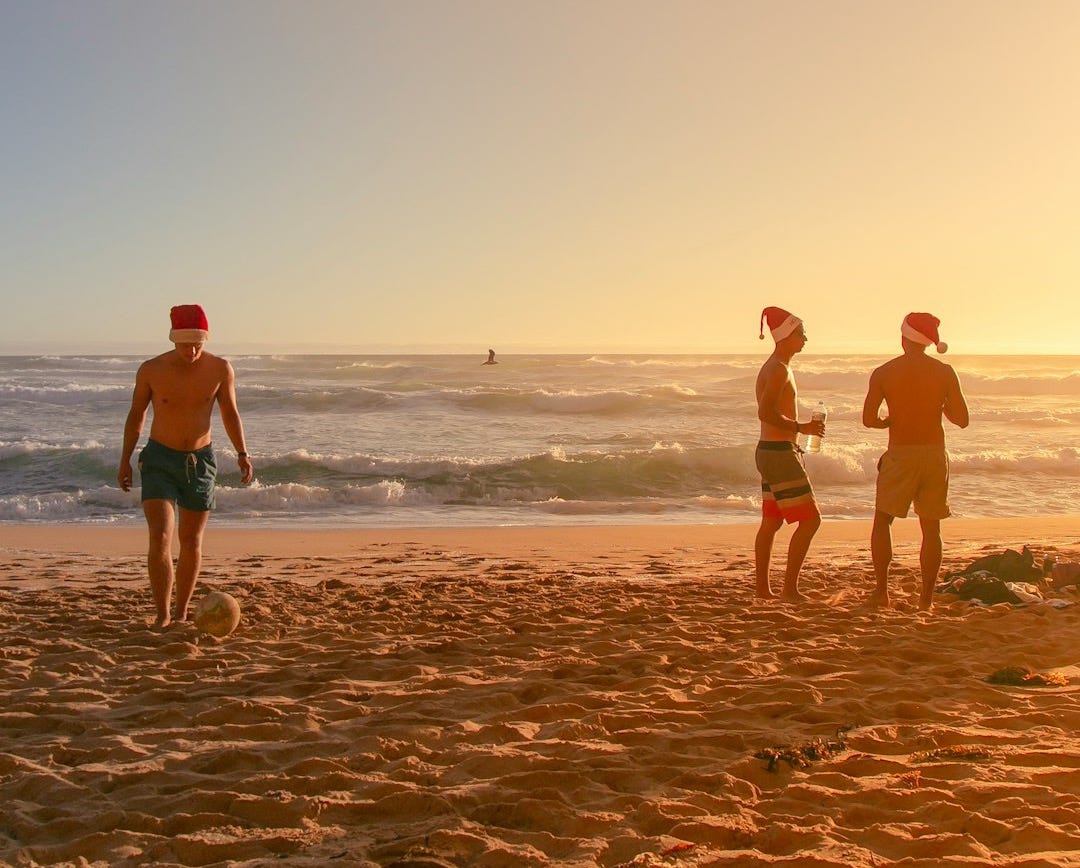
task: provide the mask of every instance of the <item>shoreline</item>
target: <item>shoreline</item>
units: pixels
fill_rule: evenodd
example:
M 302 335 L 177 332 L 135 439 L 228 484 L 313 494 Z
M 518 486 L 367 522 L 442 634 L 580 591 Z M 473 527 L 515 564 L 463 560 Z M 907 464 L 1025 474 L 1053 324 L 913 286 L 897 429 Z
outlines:
M 613 549 L 638 552 L 659 546 L 746 546 L 751 553 L 758 522 L 685 525 L 649 524 L 605 525 L 424 527 L 306 529 L 215 527 L 212 518 L 204 538 L 204 557 L 234 557 L 258 551 L 269 554 L 345 555 L 374 545 L 419 542 L 478 551 L 493 549 L 520 554 L 559 548 L 578 554 L 600 554 Z M 145 526 L 107 527 L 53 524 L 0 525 L 0 551 L 27 553 L 73 553 L 129 555 L 144 550 L 146 541 Z M 942 521 L 944 550 L 997 543 L 1003 548 L 1080 544 L 1080 514 L 1002 518 L 958 518 Z M 824 521 L 809 550 L 808 561 L 813 561 L 816 552 L 835 546 L 864 546 L 869 554 L 870 520 Z M 893 522 L 893 542 L 898 545 L 917 544 L 920 537 L 918 520 L 912 517 Z M 780 530 L 777 539 L 777 554 L 785 544 L 791 527 Z

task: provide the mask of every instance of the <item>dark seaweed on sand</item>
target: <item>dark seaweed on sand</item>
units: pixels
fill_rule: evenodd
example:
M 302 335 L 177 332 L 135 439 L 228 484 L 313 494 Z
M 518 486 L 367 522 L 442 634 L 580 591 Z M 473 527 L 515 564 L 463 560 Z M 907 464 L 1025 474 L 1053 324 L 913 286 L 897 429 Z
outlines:
M 977 746 L 966 746 L 958 745 L 934 749 L 936 750 L 918 752 L 911 755 L 911 761 L 921 763 L 929 762 L 978 761 L 993 759 L 995 755 L 988 749 Z
M 837 728 L 836 736 L 832 739 L 815 738 L 803 744 L 771 747 L 757 751 L 753 757 L 767 761 L 766 771 L 775 772 L 780 762 L 787 762 L 791 768 L 806 768 L 814 761 L 829 759 L 838 753 L 847 749 L 846 735 L 854 726 Z
M 989 683 L 996 684 L 1019 686 L 1039 686 L 1052 687 L 1067 686 L 1069 682 L 1065 675 L 1058 673 L 1041 674 L 1027 667 L 1011 666 L 996 671 L 986 679 Z

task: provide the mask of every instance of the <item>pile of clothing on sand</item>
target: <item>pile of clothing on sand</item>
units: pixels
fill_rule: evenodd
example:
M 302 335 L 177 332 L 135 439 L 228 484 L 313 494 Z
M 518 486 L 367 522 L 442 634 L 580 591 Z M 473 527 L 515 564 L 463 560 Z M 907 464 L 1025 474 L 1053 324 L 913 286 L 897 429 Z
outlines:
M 960 598 L 987 605 L 1006 603 L 1017 605 L 1045 604 L 1060 608 L 1071 605 L 1074 601 L 1054 595 L 1060 590 L 1080 587 L 1080 563 L 1057 563 L 1053 554 L 1046 554 L 1041 566 L 1037 566 L 1034 553 L 1027 545 L 1019 552 L 1009 549 L 1001 553 L 978 558 L 961 571 L 949 574 L 937 588 L 938 592 L 956 595 Z

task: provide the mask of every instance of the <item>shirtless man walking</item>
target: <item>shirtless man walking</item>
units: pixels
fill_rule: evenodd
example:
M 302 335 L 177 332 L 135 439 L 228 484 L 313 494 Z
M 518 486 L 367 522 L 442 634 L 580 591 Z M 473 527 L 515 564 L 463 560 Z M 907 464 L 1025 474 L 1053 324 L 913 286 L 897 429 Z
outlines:
M 773 599 L 769 576 L 774 536 L 784 523 L 799 523 L 790 539 L 781 599 L 792 603 L 806 599 L 797 589 L 800 571 L 811 542 L 821 523 L 821 517 L 796 442 L 798 433 L 824 435 L 824 421 L 799 422 L 797 416 L 797 390 L 790 364 L 795 354 L 801 352 L 808 340 L 801 320 L 781 308 L 767 307 L 762 312 L 760 338 L 764 338 L 764 322 L 768 322 L 775 345 L 774 351 L 761 368 L 756 381 L 756 394 L 760 424 L 760 438 L 754 457 L 762 479 L 762 520 L 755 541 L 756 597 Z
M 942 560 L 940 521 L 950 515 L 948 500 L 949 466 L 942 417 L 963 429 L 969 425 L 969 411 L 954 368 L 925 354 L 928 346 L 934 345 L 940 354 L 948 349 L 938 336 L 939 319 L 927 313 L 909 313 L 901 325 L 903 354 L 873 371 L 863 409 L 863 423 L 865 427 L 889 429 L 888 449 L 879 462 L 871 545 L 876 584 L 870 603 L 887 608 L 889 604 L 888 578 L 892 555 L 891 525 L 895 516 L 905 518 L 913 501 L 922 533 L 920 560 L 922 582 L 919 609 L 929 611 Z M 881 403 L 886 402 L 888 416 L 879 418 Z
M 117 479 L 122 491 L 129 491 L 133 483 L 131 460 L 151 405 L 154 410 L 149 439 L 139 455 L 142 489 L 142 504 L 149 531 L 148 574 L 157 612 L 156 627 L 166 627 L 173 619 L 169 610 L 175 578 L 176 589 L 175 620 L 185 620 L 201 566 L 203 532 L 215 500 L 216 461 L 211 443 L 211 413 L 217 402 L 224 428 L 237 453 L 242 482 L 247 485 L 253 477 L 253 467 L 245 445 L 244 432 L 236 402 L 234 372 L 229 362 L 203 350 L 209 332 L 206 315 L 198 304 L 172 307 L 170 339 L 175 349 L 144 362 L 138 370 L 131 405 L 126 421 Z M 172 541 L 179 509 L 178 535 L 180 551 L 174 575 Z

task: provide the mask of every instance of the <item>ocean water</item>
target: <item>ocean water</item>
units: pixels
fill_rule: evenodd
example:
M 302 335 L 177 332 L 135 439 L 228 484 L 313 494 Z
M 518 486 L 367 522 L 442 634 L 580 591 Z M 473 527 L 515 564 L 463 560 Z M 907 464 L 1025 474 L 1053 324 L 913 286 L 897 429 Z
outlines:
M 760 514 L 759 484 L 752 457 L 758 429 L 752 384 L 765 355 L 507 355 L 495 366 L 482 366 L 483 356 L 283 356 L 230 356 L 237 374 L 237 394 L 258 479 L 250 487 L 240 487 L 234 453 L 215 415 L 214 437 L 221 469 L 216 525 L 336 527 L 754 522 Z M 122 493 L 114 481 L 125 419 L 139 357 L 114 357 L 0 356 L 0 523 L 141 524 L 138 490 Z M 951 498 L 954 514 L 975 517 L 1080 512 L 1080 357 L 951 357 L 971 407 L 972 425 L 962 432 L 946 424 L 952 467 Z M 825 451 L 806 457 L 823 515 L 836 520 L 871 516 L 876 462 L 885 447 L 886 433 L 861 428 L 861 407 L 870 371 L 888 356 L 804 356 L 795 359 L 802 418 L 822 399 L 830 411 Z

